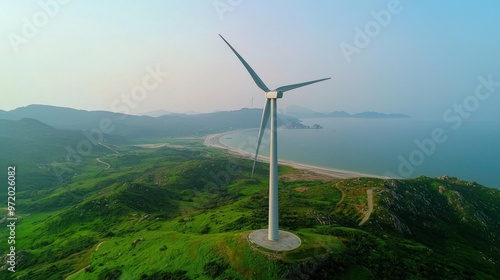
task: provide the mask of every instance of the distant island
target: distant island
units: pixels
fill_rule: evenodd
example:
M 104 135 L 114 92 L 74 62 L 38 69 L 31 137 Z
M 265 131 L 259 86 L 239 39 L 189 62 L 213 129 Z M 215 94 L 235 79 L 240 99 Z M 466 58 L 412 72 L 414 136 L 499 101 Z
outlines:
M 390 113 L 370 112 L 372 111 L 359 113 L 351 114 L 344 111 L 336 111 L 328 113 L 321 113 L 301 106 L 294 105 L 286 107 L 286 115 L 293 116 L 297 118 L 360 118 L 383 119 L 411 118 L 411 116 L 405 114 L 397 113 Z
M 300 122 L 287 122 L 283 127 L 283 128 L 288 129 L 323 129 L 323 127 L 321 125 L 317 124 L 315 124 L 311 126 L 305 125 Z

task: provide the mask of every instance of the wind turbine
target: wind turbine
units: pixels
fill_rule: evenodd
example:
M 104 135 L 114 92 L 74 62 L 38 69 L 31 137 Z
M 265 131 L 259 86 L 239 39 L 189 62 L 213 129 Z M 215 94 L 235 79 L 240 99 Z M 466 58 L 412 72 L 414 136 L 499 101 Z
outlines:
M 269 196 L 269 222 L 267 234 L 267 239 L 270 241 L 279 241 L 278 210 L 278 175 L 277 136 L 277 99 L 282 98 L 284 92 L 308 85 L 330 79 L 331 78 L 326 78 L 295 84 L 278 87 L 277 89 L 271 90 L 267 87 L 257 74 L 250 66 L 228 42 L 219 34 L 219 35 L 230 48 L 242 63 L 253 79 L 257 86 L 265 92 L 266 101 L 264 107 L 259 130 L 258 141 L 252 169 L 252 178 L 253 175 L 258 154 L 264 131 L 270 116 L 271 120 L 270 151 Z

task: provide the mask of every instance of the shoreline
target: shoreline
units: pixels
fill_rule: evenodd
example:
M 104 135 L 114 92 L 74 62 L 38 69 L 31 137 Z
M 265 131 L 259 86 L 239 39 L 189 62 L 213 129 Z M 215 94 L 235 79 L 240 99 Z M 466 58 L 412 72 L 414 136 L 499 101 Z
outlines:
M 289 166 L 293 168 L 305 171 L 328 176 L 338 179 L 344 179 L 366 177 L 383 179 L 387 179 L 388 177 L 381 176 L 372 174 L 368 174 L 354 171 L 344 170 L 299 163 L 292 161 L 279 159 L 278 162 L 279 165 L 284 165 Z M 238 149 L 225 144 L 220 141 L 221 137 L 236 131 L 229 131 L 227 132 L 219 133 L 206 136 L 203 144 L 206 146 L 220 149 L 224 149 L 233 154 L 241 157 L 246 158 L 253 160 L 254 154 L 244 151 Z M 258 161 L 265 162 L 269 162 L 269 157 L 259 155 L 257 158 Z

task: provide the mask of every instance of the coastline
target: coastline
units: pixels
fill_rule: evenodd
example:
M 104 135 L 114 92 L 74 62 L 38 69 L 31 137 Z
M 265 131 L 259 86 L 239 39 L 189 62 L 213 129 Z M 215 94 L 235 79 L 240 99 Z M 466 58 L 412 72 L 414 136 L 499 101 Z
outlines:
M 289 166 L 293 168 L 305 171 L 328 176 L 338 179 L 344 179 L 364 177 L 387 179 L 387 177 L 372 174 L 368 174 L 354 171 L 344 170 L 317 166 L 306 164 L 298 163 L 293 161 L 283 160 L 278 160 L 278 164 L 281 165 Z M 221 137 L 222 137 L 230 133 L 234 133 L 234 131 L 229 131 L 227 132 L 219 133 L 206 136 L 203 144 L 206 146 L 215 148 L 224 149 L 230 153 L 241 157 L 251 159 L 253 160 L 254 154 L 231 147 L 225 144 L 220 141 Z M 265 162 L 269 162 L 269 157 L 261 156 L 259 155 L 257 159 L 259 161 Z

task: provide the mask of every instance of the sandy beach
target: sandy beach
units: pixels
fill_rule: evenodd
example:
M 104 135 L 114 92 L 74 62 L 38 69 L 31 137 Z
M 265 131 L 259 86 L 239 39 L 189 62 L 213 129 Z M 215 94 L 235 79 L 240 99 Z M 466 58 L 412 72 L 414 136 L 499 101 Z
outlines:
M 280 160 L 277 162 L 281 165 L 284 165 L 301 170 L 332 177 L 339 179 L 355 178 L 362 177 L 383 178 L 387 178 L 382 176 L 362 173 L 351 171 L 329 168 L 310 165 L 293 162 L 293 161 Z M 233 154 L 246 158 L 253 159 L 254 154 L 234 148 L 224 144 L 219 140 L 227 134 L 235 132 L 233 131 L 227 132 L 209 135 L 205 138 L 204 145 L 211 147 L 217 148 L 224 149 Z M 264 162 L 269 162 L 269 157 L 260 156 L 256 160 Z

